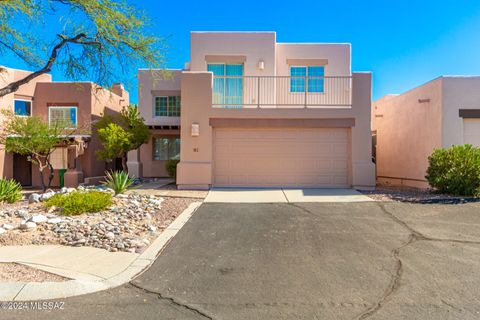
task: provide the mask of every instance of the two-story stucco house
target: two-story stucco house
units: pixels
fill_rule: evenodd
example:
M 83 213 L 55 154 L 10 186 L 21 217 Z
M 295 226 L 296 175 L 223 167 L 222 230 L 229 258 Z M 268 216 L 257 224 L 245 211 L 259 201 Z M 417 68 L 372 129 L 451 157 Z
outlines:
M 37 116 L 49 123 L 60 120 L 71 124 L 73 135 L 69 136 L 69 144 L 56 148 L 51 157 L 55 171 L 53 186 L 59 186 L 60 170 L 65 171 L 64 178 L 65 186 L 77 186 L 81 183 L 95 181 L 93 178 L 103 176 L 107 167 L 104 161 L 98 160 L 96 152 L 101 146 L 100 142 L 92 130 L 92 124 L 101 117 L 102 113 L 116 113 L 129 104 L 129 95 L 120 84 L 114 85 L 110 91 L 90 82 L 52 82 L 51 75 L 43 75 L 26 84 L 21 86 L 18 91 L 0 98 L 0 109 L 10 110 L 18 116 Z M 38 169 L 28 161 L 26 156 L 8 153 L 0 145 L 0 177 L 7 178 L 13 178 L 18 181 L 24 186 L 32 186 L 37 187 L 41 185 Z M 0 88 L 6 84 L 26 76 L 30 72 L 8 68 L 4 68 L 0 78 Z
M 181 160 L 177 168 L 177 181 L 179 188 L 208 188 L 213 186 L 264 187 L 343 187 L 372 188 L 375 184 L 375 169 L 371 159 L 370 113 L 371 109 L 371 73 L 351 73 L 351 44 L 277 43 L 275 32 L 192 32 L 190 36 L 190 59 L 184 70 L 174 70 L 164 76 L 160 70 L 139 70 L 139 109 L 153 132 L 152 140 L 137 152 L 131 153 L 129 164 L 140 176 L 163 176 L 165 159 L 179 155 Z
M 428 158 L 436 148 L 446 148 L 456 145 L 471 144 L 475 146 L 480 146 L 480 89 L 480 76 L 443 76 L 398 95 L 388 95 L 374 102 L 372 114 L 372 128 L 376 142 L 376 163 L 378 183 L 384 185 L 396 185 L 423 188 L 428 188 L 428 183 L 425 177 L 428 166 Z

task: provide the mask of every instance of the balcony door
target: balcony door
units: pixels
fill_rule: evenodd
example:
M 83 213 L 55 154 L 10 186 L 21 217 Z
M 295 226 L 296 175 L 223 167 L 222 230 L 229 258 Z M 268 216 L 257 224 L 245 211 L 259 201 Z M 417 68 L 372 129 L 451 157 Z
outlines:
M 207 70 L 213 73 L 214 78 L 213 83 L 213 104 L 227 108 L 241 108 L 243 99 L 243 64 L 215 64 L 207 64 Z

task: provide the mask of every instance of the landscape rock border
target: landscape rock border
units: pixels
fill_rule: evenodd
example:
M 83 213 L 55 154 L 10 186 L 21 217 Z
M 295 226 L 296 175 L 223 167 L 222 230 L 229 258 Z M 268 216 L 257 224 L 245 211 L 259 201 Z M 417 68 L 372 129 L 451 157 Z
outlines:
M 203 202 L 193 202 L 158 236 L 146 250 L 142 253 L 122 272 L 110 278 L 99 281 L 90 281 L 82 279 L 78 279 L 62 282 L 24 283 L 19 282 L 9 283 L 2 283 L 0 290 L 0 301 L 23 301 L 53 299 L 59 299 L 91 293 L 108 289 L 119 286 L 130 281 L 148 268 L 155 260 L 164 248 L 190 218 Z

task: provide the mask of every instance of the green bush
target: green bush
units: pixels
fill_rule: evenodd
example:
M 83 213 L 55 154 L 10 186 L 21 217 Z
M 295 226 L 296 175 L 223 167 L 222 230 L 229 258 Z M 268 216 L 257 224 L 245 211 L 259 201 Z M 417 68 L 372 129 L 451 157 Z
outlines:
M 0 202 L 14 203 L 21 199 L 22 199 L 22 192 L 21 194 L 22 189 L 21 185 L 13 179 L 9 180 L 4 179 L 0 179 Z
M 436 149 L 428 159 L 429 161 L 426 178 L 431 186 L 440 192 L 445 193 L 462 196 L 479 196 L 480 187 L 480 149 L 469 145 L 460 145 L 445 149 Z
M 54 206 L 63 209 L 62 215 L 77 215 L 88 212 L 89 213 L 95 213 L 103 210 L 112 205 L 112 195 L 109 193 L 97 191 L 83 192 L 76 191 L 68 194 L 56 194 L 45 202 L 46 207 Z
M 175 157 L 166 161 L 165 166 L 165 168 L 169 177 L 176 179 L 177 169 L 177 164 L 181 161 L 177 158 L 179 157 Z
M 124 171 L 120 171 L 108 172 L 108 171 L 104 174 L 106 174 L 106 181 L 101 183 L 105 186 L 114 190 L 115 194 L 115 195 L 120 194 L 124 192 L 133 184 L 134 180 L 133 178 L 129 177 L 128 173 Z

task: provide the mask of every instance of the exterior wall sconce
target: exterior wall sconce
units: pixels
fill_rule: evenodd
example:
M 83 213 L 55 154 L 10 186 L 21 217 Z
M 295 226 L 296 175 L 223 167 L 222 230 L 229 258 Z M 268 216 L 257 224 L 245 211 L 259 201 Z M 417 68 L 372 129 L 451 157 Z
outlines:
M 263 60 L 259 60 L 258 65 L 259 66 L 257 66 L 259 70 L 264 70 L 265 66 L 265 64 Z
M 198 137 L 199 135 L 199 124 L 195 123 L 194 122 L 191 126 L 191 136 L 194 137 Z

